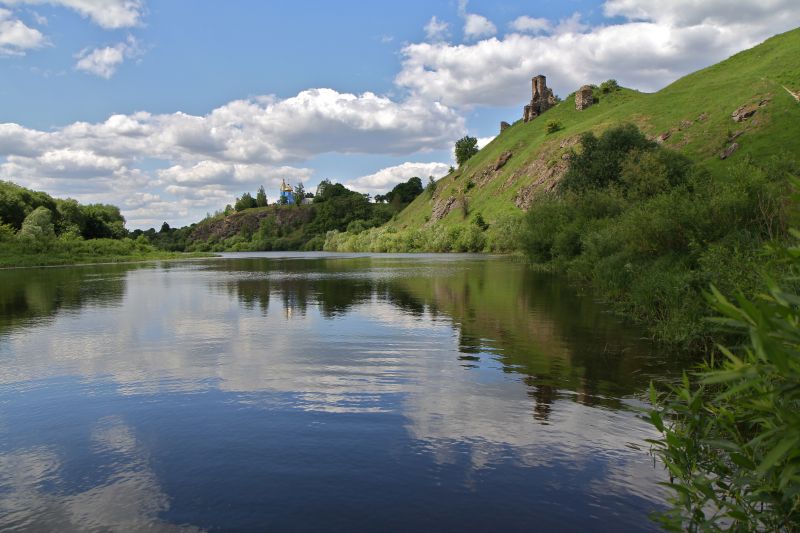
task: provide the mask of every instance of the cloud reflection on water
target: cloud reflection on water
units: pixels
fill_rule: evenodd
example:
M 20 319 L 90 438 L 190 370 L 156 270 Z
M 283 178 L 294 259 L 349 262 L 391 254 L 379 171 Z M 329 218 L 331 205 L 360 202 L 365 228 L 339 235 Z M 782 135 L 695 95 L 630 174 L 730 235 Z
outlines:
M 647 455 L 628 446 L 652 435 L 648 425 L 625 406 L 626 399 L 641 393 L 650 376 L 665 370 L 665 363 L 647 354 L 629 331 L 589 303 L 530 280 L 523 267 L 502 259 L 461 262 L 357 261 L 355 265 L 340 261 L 219 261 L 109 272 L 102 294 L 77 298 L 77 304 L 46 310 L 0 332 L 0 396 L 49 377 L 76 376 L 85 382 L 112 385 L 119 396 L 153 397 L 215 390 L 250 408 L 283 409 L 322 413 L 400 415 L 411 445 L 440 465 L 467 462 L 464 483 L 477 473 L 511 462 L 526 468 L 560 468 L 585 480 L 588 492 L 631 494 L 656 502 L 662 499 Z M 120 457 L 104 484 L 62 498 L 40 488 L 44 480 L 57 477 L 62 457 L 48 444 L 0 454 L 1 486 L 12 488 L 0 494 L 0 507 L 17 513 L 26 506 L 32 516 L 64 516 L 72 523 L 132 525 L 150 524 L 170 506 L 149 463 L 150 450 L 136 439 L 135 429 L 114 417 L 98 420 L 92 434 L 93 455 Z M 37 278 L 44 295 L 55 290 Z M 78 277 L 71 286 L 84 287 L 85 278 Z

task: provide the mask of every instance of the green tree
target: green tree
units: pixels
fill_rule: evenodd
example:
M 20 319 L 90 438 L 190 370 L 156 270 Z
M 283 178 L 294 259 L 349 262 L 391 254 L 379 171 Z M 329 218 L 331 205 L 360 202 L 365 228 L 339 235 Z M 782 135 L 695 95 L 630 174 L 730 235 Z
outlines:
M 46 193 L 30 190 L 10 182 L 0 181 L 0 223 L 8 224 L 16 229 L 20 229 L 24 220 L 32 211 L 41 206 L 48 208 L 51 212 L 54 218 L 54 224 L 59 217 L 57 212 L 56 201 Z
M 124 227 L 125 220 L 117 206 L 106 204 L 91 204 L 80 207 L 84 222 L 82 230 L 82 236 L 87 239 L 102 238 L 122 239 L 128 234 Z
M 301 205 L 305 196 L 305 190 L 301 181 L 300 183 L 294 187 L 294 201 L 297 206 Z
M 257 207 L 264 207 L 268 205 L 268 200 L 263 185 L 258 188 L 256 199 L 256 203 Z
M 57 203 L 57 210 L 59 214 L 59 222 L 55 229 L 57 234 L 71 233 L 75 235 L 82 235 L 85 225 L 85 218 L 83 215 L 80 204 L 75 199 L 60 199 L 56 201 Z
M 466 136 L 456 141 L 455 146 L 455 154 L 457 163 L 460 167 L 468 160 L 478 152 L 477 143 L 477 139 L 474 137 Z
M 237 212 L 252 208 L 257 207 L 257 203 L 255 199 L 251 196 L 249 192 L 245 192 L 236 201 L 234 207 Z
M 578 153 L 573 152 L 570 156 L 568 169 L 559 185 L 560 191 L 568 190 L 579 191 L 595 188 L 604 188 L 620 180 L 623 163 L 629 153 L 635 150 L 642 152 L 656 149 L 658 145 L 653 141 L 648 140 L 646 136 L 633 124 L 625 124 L 607 130 L 598 138 L 591 132 L 585 133 L 581 139 L 582 151 Z
M 160 233 L 168 233 L 170 232 L 170 228 L 169 224 L 165 221 L 162 225 L 160 231 Z
M 18 236 L 37 240 L 45 240 L 55 237 L 54 226 L 52 222 L 52 212 L 44 206 L 39 206 L 27 216 L 23 222 Z
M 407 204 L 414 200 L 417 196 L 423 192 L 423 188 L 422 183 L 419 177 L 412 177 L 406 182 L 398 184 L 389 192 L 384 196 L 389 203 L 400 205 L 401 204 Z
M 436 190 L 436 182 L 433 176 L 429 176 L 429 179 L 427 184 L 425 188 L 426 192 L 432 197 Z

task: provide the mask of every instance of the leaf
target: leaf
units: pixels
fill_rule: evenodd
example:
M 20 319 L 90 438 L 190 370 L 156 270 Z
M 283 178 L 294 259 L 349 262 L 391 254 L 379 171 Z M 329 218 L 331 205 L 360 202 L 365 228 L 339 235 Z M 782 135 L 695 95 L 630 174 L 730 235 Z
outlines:
M 657 411 L 650 411 L 650 419 L 652 423 L 656 428 L 660 432 L 664 433 L 664 426 L 663 421 L 660 415 Z
M 733 452 L 741 452 L 741 447 L 732 441 L 719 439 L 709 439 L 702 442 L 713 448 L 721 449 Z
M 786 454 L 786 453 L 796 445 L 798 440 L 796 436 L 785 438 L 776 445 L 766 456 L 758 467 L 757 471 L 762 474 L 764 473 L 780 461 Z

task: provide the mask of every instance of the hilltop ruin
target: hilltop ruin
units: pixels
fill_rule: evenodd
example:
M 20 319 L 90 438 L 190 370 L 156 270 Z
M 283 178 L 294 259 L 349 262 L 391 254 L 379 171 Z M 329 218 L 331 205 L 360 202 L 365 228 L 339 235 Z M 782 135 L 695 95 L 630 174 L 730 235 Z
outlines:
M 575 94 L 575 104 L 576 110 L 583 110 L 591 106 L 594 102 L 593 93 L 593 88 L 589 85 L 583 85 Z
M 532 98 L 529 104 L 524 106 L 523 115 L 523 121 L 526 123 L 542 114 L 550 108 L 557 104 L 557 101 L 552 90 L 546 86 L 546 77 L 543 75 L 538 75 L 532 78 Z

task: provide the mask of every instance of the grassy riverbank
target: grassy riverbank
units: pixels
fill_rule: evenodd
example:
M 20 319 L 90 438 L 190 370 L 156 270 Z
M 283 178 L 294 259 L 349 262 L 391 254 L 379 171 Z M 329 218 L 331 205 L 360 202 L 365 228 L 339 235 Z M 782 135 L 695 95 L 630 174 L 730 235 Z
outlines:
M 189 258 L 194 257 L 207 257 L 213 254 L 172 252 L 159 250 L 146 243 L 129 239 L 98 239 L 86 240 L 78 238 L 58 238 L 40 242 L 20 240 L 15 238 L 0 239 L 0 268 L 69 265 L 95 263 L 112 263 Z

